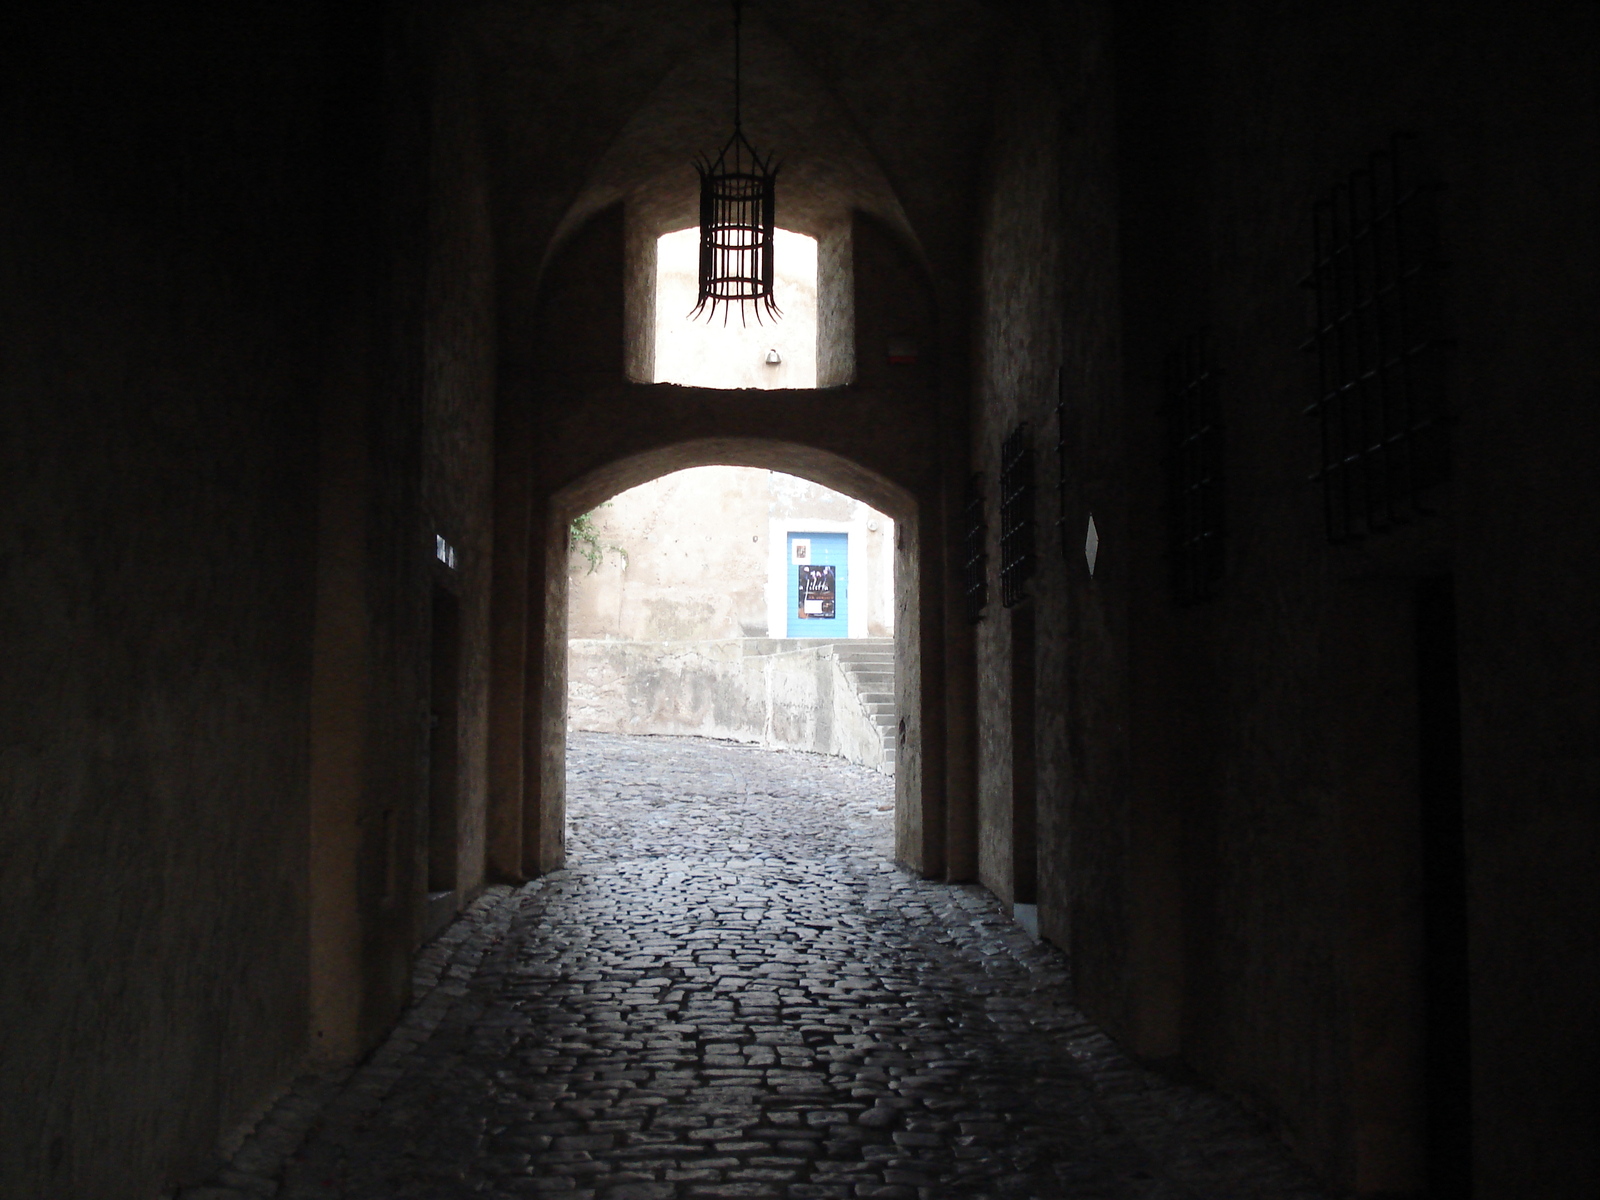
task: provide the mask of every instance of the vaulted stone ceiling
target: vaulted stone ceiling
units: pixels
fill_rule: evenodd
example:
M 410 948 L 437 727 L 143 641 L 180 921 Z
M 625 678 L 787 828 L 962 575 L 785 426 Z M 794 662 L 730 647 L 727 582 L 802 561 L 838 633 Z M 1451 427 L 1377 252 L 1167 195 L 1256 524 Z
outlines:
M 627 3 L 521 1 L 486 5 L 451 18 L 449 68 L 476 92 L 488 168 L 495 184 L 497 240 L 502 269 L 535 275 L 558 240 L 595 211 L 623 197 L 650 210 L 649 221 L 663 231 L 695 222 L 693 157 L 716 151 L 731 129 L 732 20 L 727 0 L 633 0 Z M 977 0 L 751 0 L 745 11 L 745 130 L 759 148 L 782 159 L 778 223 L 805 232 L 851 207 L 867 211 L 897 229 L 943 283 L 961 277 L 974 212 L 974 188 L 990 123 L 988 94 L 1007 17 Z

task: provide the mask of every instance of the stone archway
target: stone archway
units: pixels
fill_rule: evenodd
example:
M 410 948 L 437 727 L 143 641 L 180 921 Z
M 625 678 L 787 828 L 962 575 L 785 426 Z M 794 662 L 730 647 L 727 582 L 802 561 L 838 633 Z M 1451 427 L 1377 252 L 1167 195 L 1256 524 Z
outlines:
M 664 444 L 605 462 L 545 494 L 526 563 L 526 622 L 519 636 L 505 629 L 496 632 L 500 645 L 522 641 L 520 677 L 526 684 L 515 723 L 496 713 L 490 759 L 510 777 L 492 781 L 488 852 L 498 874 L 510 878 L 528 878 L 558 868 L 564 862 L 567 596 L 567 527 L 574 516 L 631 487 L 689 467 L 719 465 L 762 467 L 797 475 L 865 501 L 895 519 L 897 705 L 901 717 L 896 776 L 896 859 L 914 870 L 931 874 L 940 864 L 930 860 L 929 843 L 943 841 L 943 772 L 936 767 L 942 758 L 943 700 L 942 672 L 928 657 L 938 658 L 937 637 L 925 636 L 925 611 L 939 606 L 939 572 L 921 555 L 923 506 L 911 489 L 837 453 L 798 443 L 755 437 L 708 437 Z
M 719 464 L 775 468 L 855 496 L 897 519 L 901 545 L 896 551 L 899 591 L 915 607 L 897 613 L 904 738 L 898 745 L 897 859 L 925 875 L 945 875 L 952 838 L 946 815 L 947 781 L 962 759 L 947 754 L 945 689 L 952 634 L 946 609 L 953 570 L 948 553 L 955 451 L 938 353 L 938 324 L 928 281 L 912 247 L 874 219 L 855 213 L 849 222 L 854 306 L 850 384 L 807 390 L 729 390 L 633 382 L 626 367 L 626 296 L 630 265 L 627 206 L 617 203 L 574 230 L 543 270 L 534 303 L 503 308 L 496 417 L 489 779 L 486 843 L 490 875 L 519 880 L 554 869 L 562 862 L 565 711 L 565 529 L 572 516 L 637 483 L 689 466 Z M 923 347 L 907 361 L 884 350 L 892 343 Z

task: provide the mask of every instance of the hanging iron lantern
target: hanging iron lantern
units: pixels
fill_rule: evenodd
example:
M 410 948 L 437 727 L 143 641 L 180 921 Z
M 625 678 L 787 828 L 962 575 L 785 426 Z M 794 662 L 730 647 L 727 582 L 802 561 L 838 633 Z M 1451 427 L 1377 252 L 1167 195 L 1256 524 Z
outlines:
M 734 131 L 714 160 L 700 159 L 695 165 L 700 178 L 700 241 L 698 303 L 689 315 L 694 318 L 705 312 L 713 320 L 719 305 L 724 305 L 724 324 L 732 307 L 737 304 L 744 324 L 746 305 L 752 306 L 759 323 L 765 315 L 777 320 L 781 315 L 774 298 L 775 184 L 777 170 L 770 156 L 763 159 L 741 131 L 741 0 L 734 0 L 735 60 Z

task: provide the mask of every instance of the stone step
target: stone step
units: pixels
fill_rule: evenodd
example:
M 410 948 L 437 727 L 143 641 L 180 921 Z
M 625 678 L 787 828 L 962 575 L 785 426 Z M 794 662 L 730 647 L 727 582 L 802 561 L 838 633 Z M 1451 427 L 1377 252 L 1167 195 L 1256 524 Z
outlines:
M 882 739 L 880 768 L 892 774 L 897 754 L 898 716 L 895 700 L 895 657 L 892 639 L 852 640 L 831 643 L 828 647 L 872 724 L 880 731 Z
M 894 676 L 890 674 L 870 673 L 851 676 L 852 684 L 858 692 L 894 692 Z
M 875 674 L 871 675 L 849 677 L 849 681 L 852 687 L 858 694 L 868 692 L 886 692 L 892 694 L 895 689 L 893 676 Z

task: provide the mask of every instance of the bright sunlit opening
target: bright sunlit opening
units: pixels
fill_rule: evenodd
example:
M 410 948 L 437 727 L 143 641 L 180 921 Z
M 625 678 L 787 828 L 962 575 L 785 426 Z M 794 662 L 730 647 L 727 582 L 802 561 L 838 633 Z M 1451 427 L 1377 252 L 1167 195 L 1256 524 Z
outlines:
M 699 229 L 692 228 L 661 236 L 657 248 L 655 381 L 713 388 L 815 388 L 816 382 L 817 242 L 809 236 L 779 229 L 775 232 L 775 299 L 782 318 L 756 320 L 754 306 L 746 307 L 742 321 L 739 309 L 720 306 L 713 319 L 688 317 L 697 302 Z

